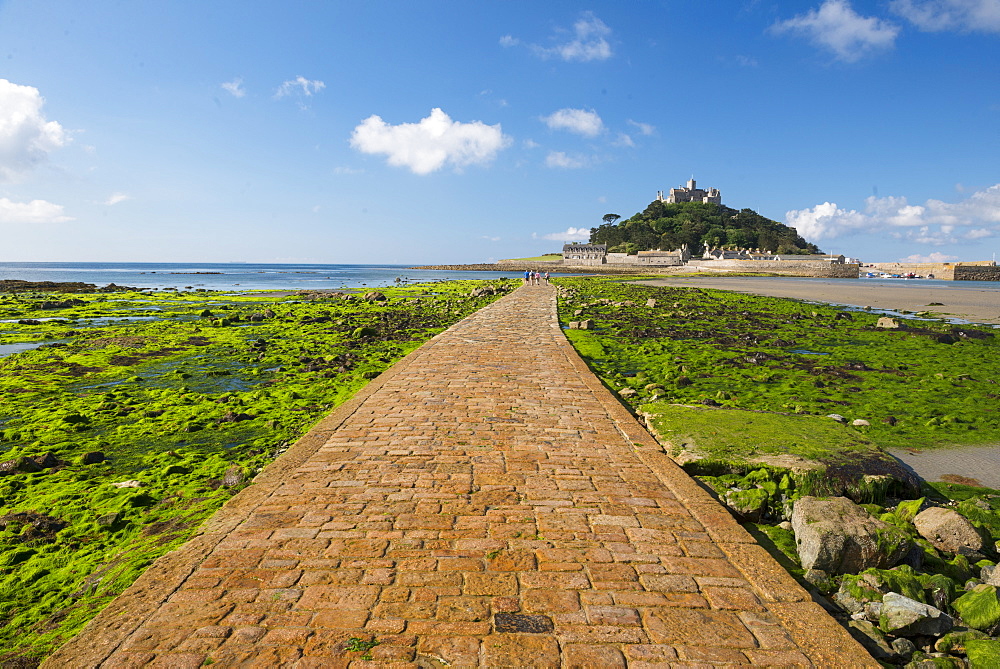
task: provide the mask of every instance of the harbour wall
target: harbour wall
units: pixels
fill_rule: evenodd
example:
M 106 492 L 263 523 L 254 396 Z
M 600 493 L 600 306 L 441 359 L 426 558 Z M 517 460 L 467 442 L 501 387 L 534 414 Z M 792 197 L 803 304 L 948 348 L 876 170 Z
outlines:
M 957 280 L 1000 281 L 1000 266 L 996 266 L 993 261 L 973 261 L 971 262 L 949 263 L 874 263 L 871 268 L 878 271 L 895 274 L 904 274 L 911 273 L 926 277 L 933 275 L 933 278 L 941 280 Z
M 685 267 L 706 271 L 752 273 L 765 273 L 792 276 L 829 278 L 858 278 L 860 264 L 841 264 L 818 261 L 798 261 L 794 260 L 778 261 L 732 259 L 732 260 L 689 261 Z

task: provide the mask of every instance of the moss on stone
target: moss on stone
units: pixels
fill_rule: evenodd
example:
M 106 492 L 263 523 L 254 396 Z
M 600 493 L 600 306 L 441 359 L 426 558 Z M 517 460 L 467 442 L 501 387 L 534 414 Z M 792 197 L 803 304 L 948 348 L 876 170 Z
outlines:
M 1000 622 L 1000 599 L 997 588 L 991 585 L 982 584 L 976 586 L 955 600 L 952 605 L 955 610 L 966 624 L 974 629 L 985 630 Z
M 992 639 L 984 639 L 980 640 L 971 640 L 966 643 L 966 654 L 972 669 L 993 669 L 1000 666 L 1000 640 Z
M 990 637 L 984 633 L 978 630 L 962 630 L 950 632 L 941 637 L 935 644 L 935 650 L 941 652 L 959 654 L 965 654 L 968 642 L 978 640 L 989 639 Z

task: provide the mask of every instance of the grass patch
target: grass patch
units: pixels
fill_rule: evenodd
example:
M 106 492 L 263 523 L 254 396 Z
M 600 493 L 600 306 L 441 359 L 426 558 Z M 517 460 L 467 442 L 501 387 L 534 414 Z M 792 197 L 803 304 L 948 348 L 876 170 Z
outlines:
M 854 448 L 864 440 L 878 448 L 905 447 L 925 448 L 1000 443 L 1000 342 L 991 329 L 973 326 L 956 327 L 939 320 L 911 321 L 909 329 L 889 330 L 875 328 L 879 316 L 859 310 L 716 290 L 642 286 L 596 277 L 553 279 L 562 290 L 558 314 L 565 328 L 571 321 L 592 320 L 593 330 L 566 330 L 567 336 L 593 370 L 613 390 L 631 389 L 627 402 L 636 409 L 651 404 L 701 405 L 748 411 L 819 417 L 835 414 L 870 422 L 853 433 L 812 423 L 817 431 L 833 440 L 827 444 L 801 444 L 798 448 L 831 452 Z M 741 414 L 747 420 L 760 421 L 761 433 L 769 439 L 786 429 L 800 435 L 790 420 L 782 424 Z M 690 412 L 690 421 L 701 420 L 700 414 Z M 670 429 L 685 431 L 683 423 Z

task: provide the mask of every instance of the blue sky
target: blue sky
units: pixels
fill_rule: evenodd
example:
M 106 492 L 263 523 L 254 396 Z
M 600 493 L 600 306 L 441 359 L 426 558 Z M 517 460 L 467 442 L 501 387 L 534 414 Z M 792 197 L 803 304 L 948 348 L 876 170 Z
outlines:
M 583 239 L 607 212 L 627 217 L 644 209 L 656 194 L 694 178 L 721 190 L 724 203 L 787 222 L 825 250 L 877 261 L 905 259 L 989 260 L 1000 242 L 1000 0 L 624 2 L 302 2 L 9 0 L 0 4 L 0 261 L 103 261 L 405 263 L 479 262 L 559 250 L 564 240 Z

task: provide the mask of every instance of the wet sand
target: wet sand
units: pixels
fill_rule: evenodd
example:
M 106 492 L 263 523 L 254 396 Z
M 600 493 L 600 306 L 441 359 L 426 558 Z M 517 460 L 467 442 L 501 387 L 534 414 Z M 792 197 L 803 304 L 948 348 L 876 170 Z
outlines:
M 927 481 L 940 481 L 1000 489 L 1000 446 L 964 446 L 955 448 L 924 450 L 893 449 L 888 452 Z
M 652 279 L 637 282 L 648 285 L 709 288 L 830 303 L 889 310 L 928 311 L 944 317 L 964 319 L 975 323 L 1000 324 L 1000 283 L 995 287 L 978 282 L 949 282 L 920 280 L 844 279 L 812 279 L 792 277 L 706 277 Z

